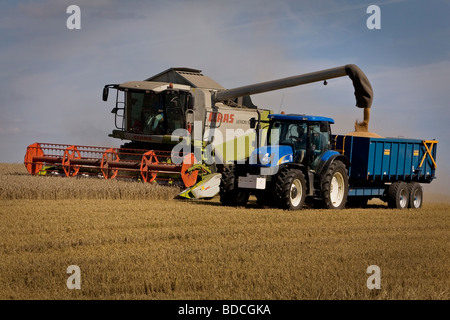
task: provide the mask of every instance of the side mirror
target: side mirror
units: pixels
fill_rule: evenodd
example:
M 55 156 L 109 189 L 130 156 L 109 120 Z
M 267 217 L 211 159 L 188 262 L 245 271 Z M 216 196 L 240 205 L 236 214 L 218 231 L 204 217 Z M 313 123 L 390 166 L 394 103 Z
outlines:
M 111 111 L 112 112 L 110 113 L 117 114 L 118 108 L 116 107 L 112 109 Z
M 103 90 L 102 97 L 103 101 L 107 101 L 108 99 L 109 90 L 108 86 L 105 86 Z
M 252 129 L 256 128 L 256 120 L 254 117 L 249 120 L 250 128 Z

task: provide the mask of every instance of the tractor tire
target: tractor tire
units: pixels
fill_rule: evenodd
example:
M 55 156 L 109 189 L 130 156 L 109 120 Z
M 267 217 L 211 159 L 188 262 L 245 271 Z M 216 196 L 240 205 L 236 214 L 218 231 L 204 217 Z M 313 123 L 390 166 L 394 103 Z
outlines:
M 388 205 L 390 208 L 399 209 L 404 209 L 408 208 L 409 202 L 409 191 L 408 184 L 404 182 L 399 181 L 391 184 L 388 189 L 387 195 Z
M 286 168 L 280 172 L 277 176 L 275 186 L 275 190 L 274 195 L 276 204 L 280 209 L 289 210 L 297 210 L 302 209 L 305 201 L 306 193 L 306 182 L 304 174 L 300 170 L 296 169 L 292 169 Z
M 325 208 L 330 209 L 343 209 L 346 205 L 349 187 L 348 180 L 348 173 L 346 167 L 342 161 L 336 160 L 330 164 L 321 180 L 321 188 L 322 204 Z
M 222 205 L 229 206 L 245 206 L 249 200 L 250 192 L 242 189 L 238 189 L 237 185 L 237 181 L 235 173 L 235 168 L 232 166 L 228 166 L 223 168 L 219 194 L 220 196 L 220 201 Z
M 418 209 L 422 207 L 423 199 L 423 191 L 422 186 L 418 183 L 414 182 L 410 182 L 409 184 L 408 182 L 408 194 L 409 196 L 408 207 L 414 209 Z

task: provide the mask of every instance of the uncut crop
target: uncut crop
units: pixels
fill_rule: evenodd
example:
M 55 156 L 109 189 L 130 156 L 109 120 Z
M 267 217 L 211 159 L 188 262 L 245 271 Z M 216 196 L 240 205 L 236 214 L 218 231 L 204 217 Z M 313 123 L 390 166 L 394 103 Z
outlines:
M 131 185 L 126 182 L 68 178 L 32 177 L 22 174 L 15 166 L 10 172 L 0 166 L 1 188 L 5 186 L 4 179 L 29 179 L 18 192 L 29 193 L 31 183 L 41 184 L 54 183 L 59 185 L 61 194 L 55 191 L 53 200 L 26 196 L 14 197 L 10 187 L 0 202 L 0 299 L 282 299 L 431 299 L 448 300 L 450 283 L 448 279 L 450 208 L 449 204 L 427 203 L 419 210 L 388 210 L 384 204 L 375 202 L 367 209 L 285 211 L 258 208 L 253 198 L 247 208 L 222 207 L 216 198 L 211 201 L 184 201 L 172 199 L 176 192 L 171 188 L 158 189 L 138 183 L 136 188 L 149 188 L 145 196 L 133 198 Z M 65 271 L 69 265 L 78 265 L 81 271 L 81 290 L 69 290 L 65 284 L 69 276 Z M 369 276 L 366 272 L 369 265 L 378 265 L 381 270 L 381 290 L 368 290 L 366 283 Z M 67 199 L 63 197 L 67 191 L 60 181 L 87 189 L 77 197 Z M 101 189 L 97 182 L 112 190 L 100 197 L 90 198 L 89 188 Z M 121 198 L 117 197 L 109 183 L 113 186 L 124 189 Z
M 17 164 L 0 164 L 0 199 L 8 200 L 15 199 L 34 199 L 57 200 L 82 199 L 127 199 L 131 200 L 142 199 L 161 199 L 166 200 L 171 199 L 181 191 L 178 188 L 165 186 L 153 185 L 141 182 L 114 180 L 106 180 L 98 178 L 72 177 L 44 176 L 33 176 L 29 175 L 24 166 Z

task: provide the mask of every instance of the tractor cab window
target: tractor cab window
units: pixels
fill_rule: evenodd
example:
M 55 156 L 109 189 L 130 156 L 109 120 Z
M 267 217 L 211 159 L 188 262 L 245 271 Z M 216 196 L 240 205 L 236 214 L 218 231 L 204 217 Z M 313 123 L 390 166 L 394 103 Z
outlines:
M 308 132 L 308 128 L 307 123 L 303 122 L 294 122 L 294 123 L 286 121 L 276 121 L 271 124 L 269 139 L 268 143 L 272 145 L 288 145 L 292 147 L 294 154 L 294 162 L 303 162 L 305 158 L 307 148 Z
M 309 128 L 310 142 L 309 146 L 311 151 L 310 152 L 310 158 L 311 156 L 310 162 L 312 168 L 316 168 L 320 159 L 322 154 L 326 151 L 330 149 L 330 136 L 328 126 L 320 123 L 314 123 L 310 124 Z
M 304 160 L 306 152 L 307 144 L 307 134 L 308 132 L 306 123 L 294 123 L 289 125 L 288 130 L 288 134 L 287 139 L 291 142 L 293 146 L 294 156 L 294 162 L 298 162 L 300 163 Z

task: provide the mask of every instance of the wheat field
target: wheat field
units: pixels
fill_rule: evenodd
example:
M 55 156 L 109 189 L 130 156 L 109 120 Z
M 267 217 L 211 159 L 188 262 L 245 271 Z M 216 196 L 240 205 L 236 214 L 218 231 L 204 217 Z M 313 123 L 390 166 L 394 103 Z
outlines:
M 0 164 L 0 299 L 68 299 L 147 299 L 168 300 L 177 299 L 272 300 L 335 299 L 342 300 L 365 299 L 422 299 L 449 300 L 449 204 L 426 202 L 420 210 L 388 210 L 384 203 L 373 201 L 367 209 L 326 210 L 308 209 L 294 212 L 257 207 L 254 198 L 246 208 L 222 207 L 217 198 L 207 201 L 175 200 L 178 189 L 141 183 L 110 180 L 30 176 L 20 164 Z M 376 264 L 380 268 L 381 289 L 369 289 L 367 267 Z M 67 267 L 73 265 L 80 267 L 80 289 L 69 290 Z

